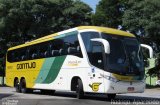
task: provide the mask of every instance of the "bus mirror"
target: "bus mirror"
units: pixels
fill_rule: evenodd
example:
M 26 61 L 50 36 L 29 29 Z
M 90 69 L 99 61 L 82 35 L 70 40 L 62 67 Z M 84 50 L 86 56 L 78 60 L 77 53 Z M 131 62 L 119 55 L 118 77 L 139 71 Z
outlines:
M 110 46 L 108 41 L 104 39 L 98 38 L 94 38 L 90 40 L 92 41 L 99 42 L 103 44 L 105 53 L 108 54 L 110 54 Z
M 144 44 L 139 44 L 142 45 L 140 46 L 149 50 L 149 57 L 152 58 L 153 58 L 153 50 L 151 46 Z

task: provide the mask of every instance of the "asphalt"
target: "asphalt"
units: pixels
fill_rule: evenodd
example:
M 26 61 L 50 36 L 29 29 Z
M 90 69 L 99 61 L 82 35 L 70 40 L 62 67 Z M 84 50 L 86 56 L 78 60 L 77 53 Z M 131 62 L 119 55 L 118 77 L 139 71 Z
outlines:
M 17 93 L 14 88 L 6 87 L 0 87 L 0 105 L 133 105 L 159 105 L 160 103 L 160 88 L 152 89 L 146 89 L 144 93 L 138 93 L 122 94 L 118 94 L 116 98 L 113 100 L 108 100 L 106 95 L 96 95 L 86 94 L 84 99 L 78 99 L 76 98 L 76 94 L 72 92 L 67 92 L 55 91 L 57 92 L 53 95 L 52 93 L 44 94 L 42 94 L 39 90 L 29 93 L 25 94 L 21 93 Z

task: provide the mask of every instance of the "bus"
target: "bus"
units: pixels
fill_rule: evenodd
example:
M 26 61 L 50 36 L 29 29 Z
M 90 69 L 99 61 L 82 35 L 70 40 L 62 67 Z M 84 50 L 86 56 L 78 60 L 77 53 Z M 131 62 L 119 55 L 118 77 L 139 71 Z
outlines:
M 109 99 L 115 98 L 116 94 L 123 93 L 139 93 L 144 92 L 145 86 L 145 80 L 144 76 L 145 74 L 143 58 L 141 50 L 141 46 L 139 42 L 133 34 L 119 30 L 105 27 L 91 26 L 80 26 L 74 28 L 46 36 L 8 49 L 6 57 L 6 83 L 8 86 L 15 87 L 16 91 L 24 93 L 34 89 L 38 89 L 42 91 L 51 91 L 53 94 L 56 90 L 61 91 L 72 91 L 76 93 L 78 99 L 83 98 L 86 93 L 105 94 L 107 95 Z

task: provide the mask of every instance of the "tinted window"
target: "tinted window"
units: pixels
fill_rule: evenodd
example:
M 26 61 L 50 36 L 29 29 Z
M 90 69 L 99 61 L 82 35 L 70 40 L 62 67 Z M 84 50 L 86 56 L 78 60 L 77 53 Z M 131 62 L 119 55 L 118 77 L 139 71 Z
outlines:
M 30 46 L 27 51 L 28 55 L 28 60 L 36 59 L 39 58 L 39 49 L 38 45 L 32 45 L 34 46 Z
M 99 42 L 92 42 L 91 52 L 88 52 L 88 54 L 91 64 L 92 64 L 97 67 L 101 69 L 104 69 L 104 65 L 103 54 L 103 45 Z
M 95 38 L 99 38 L 99 33 L 97 32 L 85 32 L 81 33 L 81 34 L 83 41 L 84 44 L 87 51 L 87 53 L 90 49 L 91 51 L 91 43 L 90 39 Z
M 117 39 L 112 39 L 108 38 L 108 40 L 110 44 L 110 54 L 107 56 L 111 59 L 108 60 L 108 62 L 110 65 L 115 64 L 120 64 L 124 63 L 124 62 L 126 58 L 125 51 L 122 43 L 121 40 Z
M 19 56 L 19 57 L 18 61 L 22 60 L 23 61 L 27 59 L 27 49 L 26 48 L 23 48 L 19 49 L 19 54 L 16 55 Z M 17 53 L 18 53 L 18 52 L 17 51 Z
M 9 51 L 7 54 L 7 58 L 9 62 L 15 61 L 14 60 L 14 56 L 15 56 L 13 51 Z
M 50 47 L 51 55 L 50 56 L 54 57 L 52 56 L 56 57 L 54 56 L 61 56 L 59 55 L 63 56 L 61 55 L 66 55 L 66 51 L 64 49 L 64 43 L 63 39 L 56 39 L 50 42 Z
M 49 42 L 45 42 L 38 44 L 37 47 L 34 48 L 38 48 L 38 47 L 40 48 L 36 50 L 38 50 L 37 54 L 39 54 L 38 57 L 39 58 L 44 58 L 49 56 Z
M 78 33 L 70 33 L 72 34 L 67 33 L 64 37 L 59 38 L 49 41 L 41 43 L 26 47 L 10 51 L 7 54 L 7 58 L 9 62 L 14 62 L 27 60 L 38 59 L 42 58 L 53 57 L 67 55 L 74 55 L 80 57 L 82 57 L 82 55 L 78 39 L 77 34 Z
M 63 41 L 64 39 L 64 46 L 67 54 L 70 55 L 74 55 L 80 57 L 82 57 L 81 49 L 79 43 L 77 35 L 73 35 L 75 34 L 64 37 Z
M 98 32 L 84 32 L 82 33 L 81 34 L 82 38 L 86 49 L 89 60 L 91 64 L 101 69 L 104 69 L 104 65 L 103 54 L 103 47 L 101 43 L 97 42 L 94 42 L 90 40 L 94 38 L 98 38 L 100 37 Z

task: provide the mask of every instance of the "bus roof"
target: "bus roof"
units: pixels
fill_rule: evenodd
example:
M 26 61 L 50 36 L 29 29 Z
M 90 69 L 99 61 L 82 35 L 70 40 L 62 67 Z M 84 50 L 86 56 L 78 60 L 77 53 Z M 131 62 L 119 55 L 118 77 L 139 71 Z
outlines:
M 127 32 L 120 30 L 106 27 L 92 26 L 81 26 L 77 27 L 78 29 L 79 30 L 88 29 L 92 29 L 96 30 L 100 32 L 112 34 L 123 36 L 134 37 L 136 37 L 134 35 L 128 32 Z
M 67 33 L 68 32 L 76 31 L 80 30 L 84 30 L 88 31 L 86 30 L 92 30 L 90 29 L 95 30 L 99 32 L 107 33 L 117 35 L 131 37 L 135 37 L 133 34 L 123 31 L 111 28 L 104 27 L 94 26 L 80 26 L 78 27 L 66 30 L 53 34 L 45 36 L 29 42 L 27 42 L 23 44 L 9 48 L 8 50 L 12 50 L 23 47 L 28 46 L 30 45 L 39 43 L 51 40 L 53 40 L 55 36 L 56 36 Z

